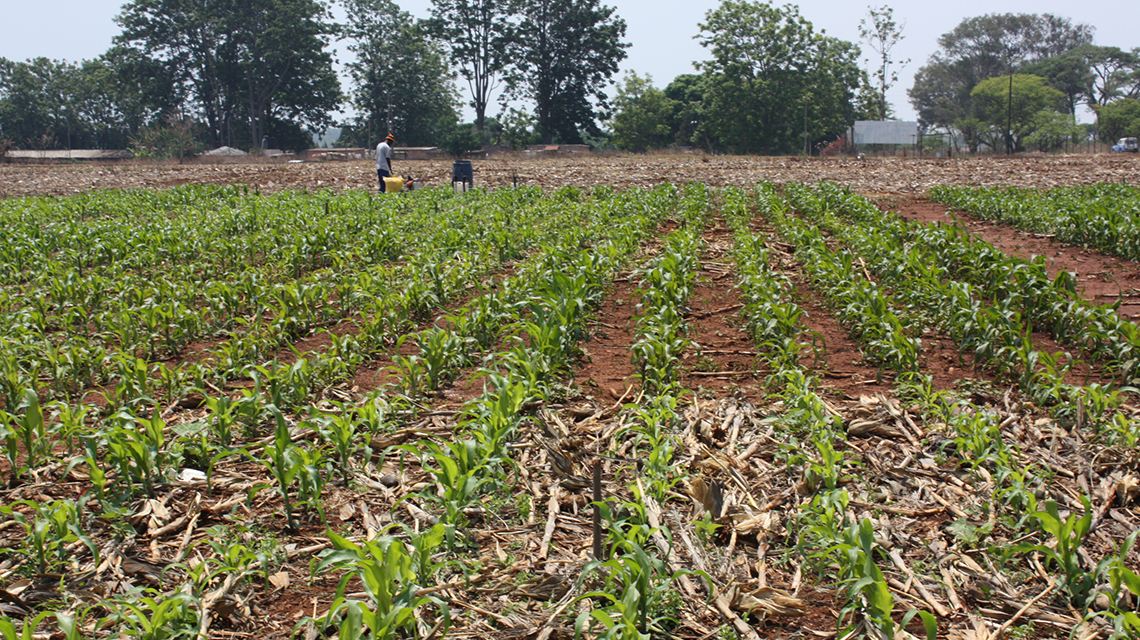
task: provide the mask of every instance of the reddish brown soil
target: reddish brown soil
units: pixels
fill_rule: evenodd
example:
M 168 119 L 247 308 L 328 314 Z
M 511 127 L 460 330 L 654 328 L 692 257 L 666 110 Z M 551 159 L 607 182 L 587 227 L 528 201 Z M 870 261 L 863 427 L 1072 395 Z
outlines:
M 888 390 L 892 382 L 888 372 L 885 378 L 878 368 L 867 364 L 863 360 L 860 346 L 830 313 L 827 302 L 812 288 L 798 269 L 793 275 L 795 284 L 794 295 L 796 301 L 805 311 L 804 324 L 817 338 L 820 348 L 815 353 L 807 352 L 800 363 L 810 370 L 820 370 L 823 376 L 823 386 L 852 398 Z
M 634 340 L 634 327 L 637 303 L 634 284 L 630 282 L 630 277 L 626 276 L 614 282 L 596 315 L 589 338 L 583 345 L 585 356 L 574 377 L 575 384 L 581 388 L 586 395 L 596 396 L 601 403 L 612 403 L 624 398 L 631 401 L 636 395 L 636 389 L 640 388 L 640 382 L 632 363 L 630 348 Z
M 744 302 L 736 283 L 736 273 L 732 266 L 732 258 L 728 253 L 732 246 L 732 233 L 718 217 L 703 234 L 706 250 L 689 304 L 690 313 L 687 319 L 691 327 L 692 344 L 683 356 L 685 374 L 683 380 L 686 387 L 721 396 L 735 390 L 751 401 L 758 402 L 762 397 L 762 384 L 767 372 L 759 368 L 756 348 L 745 328 L 741 312 Z

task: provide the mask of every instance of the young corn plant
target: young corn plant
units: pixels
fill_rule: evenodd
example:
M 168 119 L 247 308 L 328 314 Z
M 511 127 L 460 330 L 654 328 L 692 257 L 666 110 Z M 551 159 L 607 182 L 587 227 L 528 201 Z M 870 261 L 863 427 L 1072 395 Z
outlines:
M 205 396 L 205 403 L 210 412 L 208 422 L 210 430 L 216 438 L 219 445 L 224 449 L 228 449 L 233 441 L 234 430 L 238 423 L 240 404 L 235 402 L 227 394 L 219 397 Z
M 335 549 L 321 559 L 313 571 L 346 570 L 338 585 L 334 602 L 328 613 L 319 621 L 323 628 L 335 628 L 342 639 L 388 640 L 419 636 L 415 623 L 431 609 L 438 609 L 443 633 L 450 627 L 450 612 L 446 602 L 430 595 L 418 595 L 431 575 L 416 574 L 424 569 L 423 554 L 430 558 L 432 548 L 430 542 L 441 543 L 433 536 L 421 541 L 422 551 L 417 550 L 418 560 L 409 554 L 403 542 L 388 536 L 379 537 L 359 545 L 331 531 L 327 533 Z M 345 594 L 349 579 L 357 577 L 370 602 L 366 603 L 346 599 Z
M 40 405 L 38 394 L 33 389 L 25 389 L 23 399 L 14 415 L 0 410 L 0 435 L 3 439 L 5 456 L 8 458 L 10 473 L 9 483 L 14 485 L 25 472 L 38 466 L 41 459 L 51 453 L 52 442 L 48 438 L 43 412 Z M 20 444 L 24 452 L 22 464 L 20 464 Z
M 86 419 L 92 408 L 88 405 L 82 404 L 72 404 L 60 402 L 56 402 L 47 406 L 52 410 L 54 422 L 58 425 L 56 430 L 61 441 L 66 445 L 68 454 L 73 454 L 80 437 L 88 431 Z
M 266 392 L 271 403 L 277 407 L 294 407 L 302 405 L 312 392 L 313 372 L 312 362 L 305 358 L 299 358 L 290 365 L 272 367 L 257 365 L 247 369 L 248 376 L 254 380 L 255 385 L 254 390 L 256 396 Z
M 447 536 L 450 547 L 454 548 L 456 530 L 466 522 L 466 509 L 476 501 L 481 488 L 496 481 L 487 471 L 484 460 L 480 455 L 480 448 L 476 440 L 449 441 L 443 447 L 433 442 L 428 443 L 422 452 L 417 453 L 414 447 L 407 449 L 421 456 L 425 469 L 432 474 L 441 490 L 439 499 L 444 509 L 444 515 L 441 519 L 447 526 Z M 435 467 L 425 464 L 434 461 Z
M 413 398 L 420 396 L 432 389 L 429 385 L 427 371 L 427 366 L 420 355 L 413 354 L 407 356 L 394 352 L 391 357 L 394 364 L 393 368 L 399 377 L 397 385 L 406 396 Z M 410 334 L 405 334 L 397 339 L 396 349 L 400 349 Z
M 1065 518 L 1061 517 L 1057 504 L 1052 500 L 1046 501 L 1044 510 L 1031 513 L 1030 517 L 1038 521 L 1040 528 L 1053 537 L 1054 545 L 1019 545 L 1013 549 L 1018 552 L 1035 551 L 1041 553 L 1046 559 L 1047 564 L 1054 564 L 1062 571 L 1061 584 L 1068 594 L 1071 604 L 1075 607 L 1087 607 L 1090 593 L 1094 585 L 1094 574 L 1083 566 L 1078 552 L 1089 533 L 1092 521 L 1092 510 L 1087 497 L 1081 496 L 1086 511 L 1082 516 L 1072 512 Z
M 1140 577 L 1128 567 L 1128 560 L 1140 531 L 1136 531 L 1126 537 L 1116 553 L 1105 558 L 1099 563 L 1096 571 L 1099 586 L 1090 601 L 1096 605 L 1096 611 L 1085 611 L 1085 621 L 1091 621 L 1104 617 L 1111 622 L 1112 630 L 1109 636 L 1110 640 L 1133 639 L 1140 638 L 1140 616 L 1137 612 L 1137 608 L 1140 603 Z
M 294 482 L 298 482 L 298 504 L 308 504 L 317 508 L 323 520 L 323 510 L 320 504 L 320 498 L 323 487 L 323 479 L 320 466 L 323 461 L 323 454 L 318 450 L 307 451 L 292 441 L 289 428 L 285 421 L 284 417 L 276 406 L 271 405 L 268 409 L 274 418 L 276 425 L 274 439 L 264 445 L 260 457 L 248 453 L 253 461 L 265 467 L 271 474 L 275 482 L 273 486 L 282 500 L 288 528 L 294 532 L 299 530 L 290 494 Z M 259 485 L 251 489 L 251 496 L 266 486 Z
M 467 353 L 469 341 L 448 330 L 436 327 L 426 330 L 416 336 L 427 389 L 434 391 L 439 389 L 453 379 L 457 371 L 469 364 Z
M 108 427 L 99 434 L 99 441 L 106 447 L 106 461 L 118 471 L 118 481 L 124 483 L 127 495 L 133 493 L 135 485 L 141 485 L 145 496 L 154 497 L 156 485 L 163 482 L 176 465 L 180 456 L 166 446 L 165 432 L 166 424 L 156 408 L 150 419 L 135 416 L 125 409 L 108 419 Z
M 371 448 L 368 444 L 371 438 L 364 438 L 358 428 L 358 423 L 350 408 L 343 404 L 339 404 L 340 413 L 320 415 L 316 423 L 316 428 L 322 439 L 331 447 L 335 457 L 335 462 L 340 471 L 342 486 L 349 487 L 351 475 L 351 461 L 358 451 L 363 453 L 366 460 L 371 457 Z
M 643 465 L 639 463 L 639 472 L 644 473 L 647 483 L 647 492 L 660 503 L 664 503 L 675 486 L 682 481 L 682 477 L 673 461 L 677 436 L 677 426 L 680 422 L 680 417 L 677 411 L 678 397 L 671 392 L 650 398 L 647 404 L 638 408 L 636 414 L 637 419 L 630 428 L 634 435 L 634 446 L 644 461 Z M 634 493 L 638 495 L 639 491 L 635 486 Z
M 652 637 L 667 637 L 679 622 L 681 602 L 680 597 L 673 587 L 673 582 L 682 575 L 693 575 L 699 572 L 684 570 L 671 572 L 665 562 L 654 554 L 647 552 L 642 543 L 632 538 L 641 537 L 635 534 L 627 538 L 611 529 L 611 536 L 618 535 L 610 554 L 611 559 L 606 561 L 594 560 L 583 569 L 583 576 L 595 571 L 605 572 L 605 590 L 589 592 L 579 596 L 576 600 L 593 599 L 601 601 L 605 606 L 580 613 L 575 622 L 575 638 L 581 637 L 584 633 L 600 626 L 597 638 L 628 640 L 647 640 Z M 652 534 L 646 530 L 645 538 Z
M 865 519 L 860 523 L 851 525 L 844 530 L 843 540 L 833 549 L 840 563 L 841 577 L 847 588 L 847 603 L 841 611 L 839 618 L 839 637 L 852 637 L 852 634 L 871 636 L 876 635 L 889 639 L 896 637 L 900 628 L 906 626 L 917 614 L 923 622 L 928 640 L 935 640 L 937 633 L 937 623 L 933 615 L 926 611 L 911 609 L 902 616 L 901 625 L 897 625 L 892 617 L 894 605 L 893 598 L 886 580 L 874 560 L 874 552 L 878 546 L 874 539 L 873 525 L 869 519 Z M 870 628 L 859 634 L 859 629 L 863 624 Z
M 25 529 L 25 538 L 19 552 L 39 575 L 51 573 L 66 565 L 74 554 L 68 548 L 71 544 L 82 542 L 92 552 L 95 564 L 99 562 L 99 548 L 80 526 L 80 506 L 69 500 L 57 500 L 41 504 L 30 500 L 23 500 L 0 506 L 0 513 L 12 519 Z M 31 520 L 21 511 L 21 507 L 31 511 Z
M 163 594 L 153 593 L 153 597 L 149 595 L 139 597 L 112 599 L 105 601 L 102 605 L 111 612 L 97 622 L 96 627 L 119 629 L 125 636 L 142 640 L 165 640 L 195 637 L 199 628 L 199 610 L 200 603 L 186 593 Z
M 479 449 L 478 456 L 486 462 L 494 476 L 502 476 L 501 461 L 513 466 L 514 462 L 506 452 L 506 445 L 517 430 L 521 418 L 520 412 L 527 397 L 526 385 L 504 381 L 503 385 L 497 388 L 497 392 L 489 392 L 468 404 L 466 410 L 468 417 L 460 423 L 464 426 L 470 428 L 473 438 L 478 442 Z
M 848 493 L 844 488 L 830 491 L 821 491 L 815 494 L 810 502 L 802 508 L 802 512 L 797 518 L 797 523 L 801 528 L 796 547 L 801 556 L 807 558 L 817 571 L 821 572 L 831 563 L 833 550 L 844 538 L 844 532 L 853 522 L 846 513 L 850 498 Z
M 234 537 L 224 525 L 217 525 L 207 530 L 209 537 L 197 546 L 209 546 L 209 552 L 200 563 L 185 567 L 187 574 L 187 584 L 192 585 L 195 597 L 201 597 L 216 579 L 236 573 L 247 580 L 256 576 L 266 580 L 267 586 L 272 567 L 276 559 L 273 554 L 255 545 L 251 548 L 242 542 L 233 539 Z
M 674 386 L 679 378 L 678 364 L 685 348 L 692 343 L 685 335 L 688 327 L 678 319 L 671 322 L 646 316 L 642 318 L 644 325 L 639 325 L 638 336 L 631 347 L 632 361 L 637 366 L 643 383 L 651 393 L 660 394 Z
M 683 351 L 691 342 L 687 337 L 689 327 L 683 316 L 685 305 L 692 293 L 693 285 L 700 267 L 699 258 L 704 246 L 694 231 L 678 231 L 671 235 L 665 251 L 641 270 L 642 279 L 638 291 L 641 313 L 636 330 L 637 337 L 631 348 L 631 357 L 647 390 L 656 395 L 672 388 L 679 379 L 679 363 Z

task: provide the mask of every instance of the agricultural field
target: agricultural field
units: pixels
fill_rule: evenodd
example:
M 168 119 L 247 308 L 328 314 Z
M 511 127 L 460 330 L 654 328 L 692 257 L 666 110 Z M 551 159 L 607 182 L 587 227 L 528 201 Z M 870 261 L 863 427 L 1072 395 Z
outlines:
M 941 159 L 823 157 L 819 158 L 714 156 L 695 155 L 575 156 L 532 159 L 507 155 L 473 160 L 475 185 L 496 188 L 503 186 L 537 186 L 549 191 L 566 186 L 589 190 L 599 186 L 651 188 L 662 182 L 681 184 L 692 181 L 719 188 L 728 186 L 747 187 L 766 181 L 777 183 L 831 181 L 851 187 L 856 193 L 925 196 L 928 189 L 940 185 L 1003 186 L 1045 188 L 1103 183 L 1134 183 L 1140 173 L 1140 160 L 1131 154 L 992 157 Z M 264 193 L 298 189 L 344 191 L 377 189 L 373 162 L 220 162 L 175 164 L 166 163 L 26 165 L 0 163 L 0 197 L 58 195 L 79 195 L 102 189 L 168 188 L 185 184 L 243 184 Z M 451 160 L 396 161 L 396 173 L 432 187 L 448 183 L 452 174 Z
M 0 494 L 0 638 L 735 638 L 1140 638 L 1140 454 L 1140 328 L 1138 162 L 1098 157 L 939 162 L 699 158 L 484 165 L 469 194 L 439 186 L 446 166 L 419 165 L 430 186 L 410 193 L 376 196 L 365 164 L 0 168 Z

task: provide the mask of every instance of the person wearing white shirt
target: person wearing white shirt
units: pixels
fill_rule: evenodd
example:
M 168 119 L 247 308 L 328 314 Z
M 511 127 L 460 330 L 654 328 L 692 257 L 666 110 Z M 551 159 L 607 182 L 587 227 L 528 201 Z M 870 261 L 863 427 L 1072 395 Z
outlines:
M 392 151 L 391 146 L 395 139 L 393 134 L 389 133 L 384 140 L 378 146 L 376 152 L 376 166 L 379 182 L 379 191 L 382 193 L 386 191 L 385 178 L 392 175 L 391 160 Z

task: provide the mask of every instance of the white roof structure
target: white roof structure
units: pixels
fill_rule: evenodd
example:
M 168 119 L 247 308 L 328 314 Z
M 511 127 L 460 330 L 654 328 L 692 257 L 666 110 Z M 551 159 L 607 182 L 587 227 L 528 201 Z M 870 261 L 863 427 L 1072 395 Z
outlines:
M 918 122 L 890 121 L 855 121 L 853 129 L 853 142 L 857 145 L 912 145 L 918 142 Z

